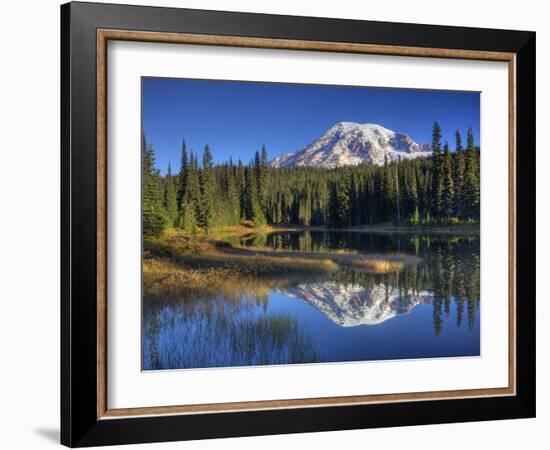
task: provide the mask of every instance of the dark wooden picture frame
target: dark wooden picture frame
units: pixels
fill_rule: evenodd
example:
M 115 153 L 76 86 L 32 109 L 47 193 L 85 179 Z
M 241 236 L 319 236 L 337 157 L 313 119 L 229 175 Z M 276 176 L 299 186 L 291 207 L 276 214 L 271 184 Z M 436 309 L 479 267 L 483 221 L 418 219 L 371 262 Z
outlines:
M 61 202 L 62 206 L 61 255 L 61 442 L 69 447 L 334 430 L 437 423 L 535 417 L 535 33 L 531 32 L 374 22 L 85 3 L 69 3 L 61 7 Z M 106 135 L 106 47 L 108 40 L 121 40 L 392 55 L 506 61 L 509 68 L 509 268 L 509 384 L 508 388 L 308 399 L 204 405 L 199 407 L 181 405 L 121 410 L 108 409 L 106 401 L 106 270 Z

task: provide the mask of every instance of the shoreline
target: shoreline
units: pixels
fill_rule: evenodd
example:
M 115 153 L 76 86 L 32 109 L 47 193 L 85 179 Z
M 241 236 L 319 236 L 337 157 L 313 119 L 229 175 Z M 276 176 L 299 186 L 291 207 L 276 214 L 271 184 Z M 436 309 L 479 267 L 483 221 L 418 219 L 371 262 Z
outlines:
M 277 233 L 292 232 L 317 231 L 324 232 L 341 232 L 391 234 L 438 234 L 461 235 L 480 235 L 480 228 L 479 224 L 461 224 L 459 225 L 433 226 L 408 226 L 386 225 L 370 225 L 340 228 L 336 228 L 313 226 L 308 227 L 304 226 L 271 226 L 272 231 L 269 234 Z
M 237 225 L 228 226 L 212 229 L 210 233 L 199 232 L 196 236 L 204 239 L 222 242 L 226 239 L 258 234 L 267 235 L 282 233 L 319 232 L 350 233 L 396 234 L 439 235 L 462 236 L 480 236 L 480 224 L 476 223 L 466 224 L 425 226 L 395 225 L 386 223 L 377 225 L 363 225 L 340 228 L 317 226 L 283 225 L 267 225 L 256 227 Z M 179 233 L 175 228 L 168 231 L 168 236 L 174 232 Z

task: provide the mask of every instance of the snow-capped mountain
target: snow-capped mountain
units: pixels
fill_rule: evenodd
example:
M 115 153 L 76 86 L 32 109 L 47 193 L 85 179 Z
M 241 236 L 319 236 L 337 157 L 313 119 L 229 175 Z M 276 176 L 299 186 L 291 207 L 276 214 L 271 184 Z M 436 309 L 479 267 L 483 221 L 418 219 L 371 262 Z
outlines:
M 393 131 L 376 124 L 361 124 L 350 122 L 340 122 L 333 126 L 318 139 L 309 145 L 295 152 L 284 154 L 272 160 L 271 165 L 277 167 L 307 166 L 328 168 L 365 163 L 383 165 L 386 158 L 390 161 L 401 159 L 410 159 L 420 157 L 427 157 L 431 155 L 431 150 L 429 144 L 416 144 L 409 135 Z
M 361 325 L 374 325 L 382 323 L 396 316 L 406 314 L 420 304 L 429 304 L 433 302 L 433 294 L 426 291 L 416 292 L 411 291 L 403 292 L 396 288 L 387 287 L 383 284 L 375 285 L 367 289 L 358 285 L 350 284 L 349 285 L 333 282 L 320 282 L 281 289 L 282 293 L 302 300 L 318 309 L 336 324 L 345 327 L 351 327 Z

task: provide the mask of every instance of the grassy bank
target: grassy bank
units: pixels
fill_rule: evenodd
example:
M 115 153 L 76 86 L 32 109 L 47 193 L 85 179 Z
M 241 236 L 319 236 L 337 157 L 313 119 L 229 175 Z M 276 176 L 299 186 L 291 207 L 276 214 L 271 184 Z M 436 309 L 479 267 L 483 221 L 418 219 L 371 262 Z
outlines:
M 305 260 L 309 262 L 318 261 L 329 261 L 337 265 L 359 269 L 363 269 L 375 273 L 384 273 L 398 271 L 409 265 L 419 264 L 420 259 L 412 256 L 399 254 L 389 254 L 385 255 L 375 254 L 359 254 L 352 251 L 312 252 L 291 251 L 287 250 L 283 251 L 279 251 L 265 248 L 260 249 L 239 247 L 237 248 L 228 248 L 225 254 L 238 255 L 246 257 L 274 257 L 278 259 Z
M 145 295 L 149 298 L 200 298 L 222 296 L 236 299 L 245 294 L 252 298 L 266 297 L 270 289 L 306 282 L 337 271 L 339 267 L 349 267 L 373 273 L 385 273 L 399 271 L 407 265 L 418 264 L 418 258 L 405 255 L 366 255 L 348 251 L 319 252 L 277 251 L 267 248 L 256 248 L 233 245 L 227 242 L 228 237 L 242 236 L 243 232 L 250 233 L 265 232 L 268 228 L 254 229 L 246 227 L 229 227 L 225 229 L 212 230 L 208 235 L 204 234 L 192 236 L 179 230 L 169 230 L 161 238 L 144 241 L 143 276 Z
M 330 259 L 283 256 L 263 254 L 245 254 L 231 251 L 232 247 L 224 241 L 219 240 L 220 234 L 215 238 L 211 235 L 190 236 L 178 231 L 172 230 L 161 238 L 144 242 L 143 277 L 145 295 L 150 298 L 209 297 L 220 295 L 230 298 L 237 298 L 244 294 L 254 298 L 267 295 L 270 287 L 285 285 L 336 271 L 338 266 Z

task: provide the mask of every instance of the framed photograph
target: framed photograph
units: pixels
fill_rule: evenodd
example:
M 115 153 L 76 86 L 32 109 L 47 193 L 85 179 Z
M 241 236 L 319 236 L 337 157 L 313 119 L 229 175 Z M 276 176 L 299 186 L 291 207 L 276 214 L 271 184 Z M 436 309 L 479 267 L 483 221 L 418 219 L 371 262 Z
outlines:
M 61 441 L 69 447 L 535 417 L 535 32 L 516 31 L 69 2 L 61 7 L 62 100 L 62 194 Z

